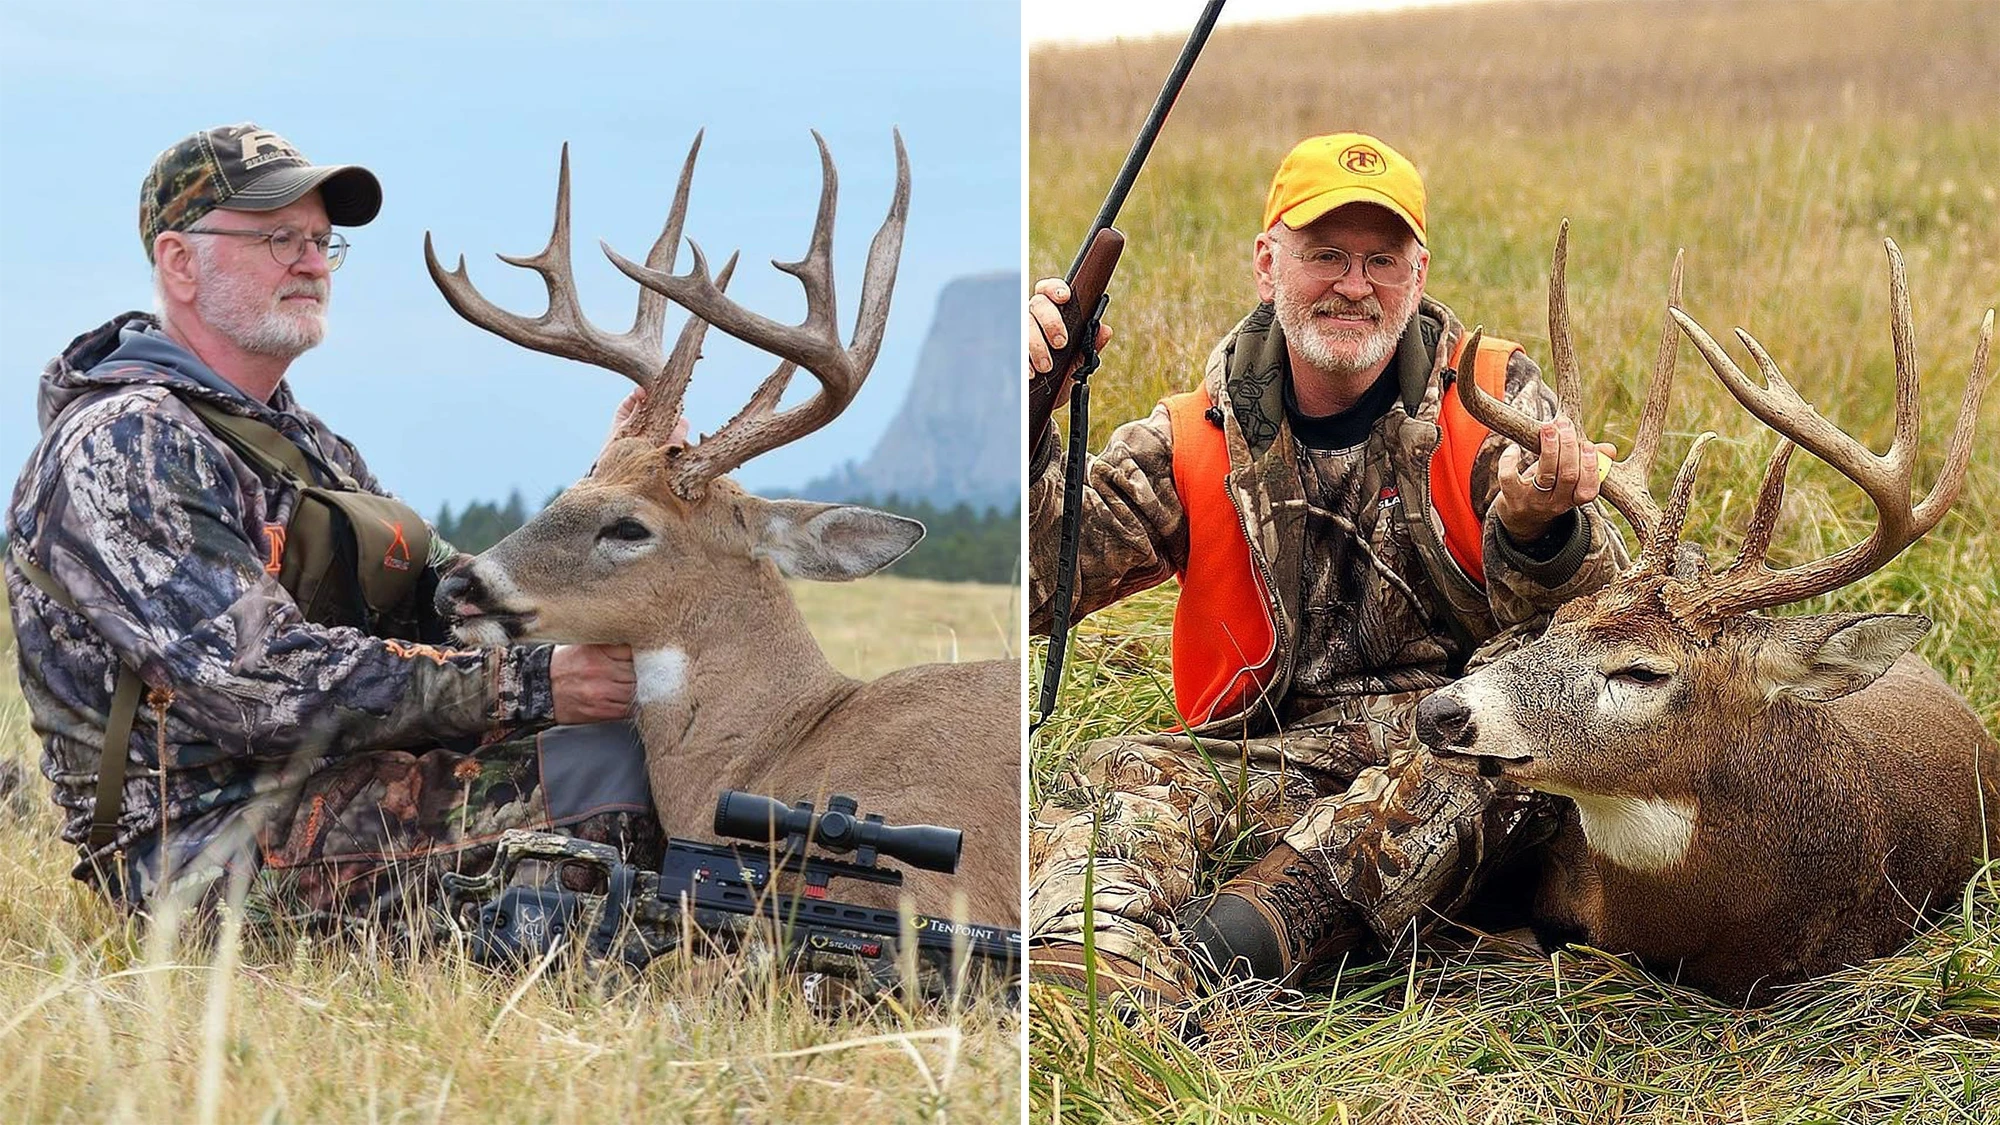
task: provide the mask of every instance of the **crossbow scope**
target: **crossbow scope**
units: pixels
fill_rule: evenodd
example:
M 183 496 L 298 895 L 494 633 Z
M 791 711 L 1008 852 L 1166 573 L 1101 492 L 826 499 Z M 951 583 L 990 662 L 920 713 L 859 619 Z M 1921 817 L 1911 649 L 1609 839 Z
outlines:
M 812 803 L 802 801 L 790 807 L 775 799 L 738 790 L 725 790 L 718 799 L 713 829 L 720 836 L 767 844 L 784 844 L 788 850 L 802 854 L 808 844 L 836 853 L 858 852 L 857 861 L 872 866 L 878 853 L 926 870 L 954 874 L 961 856 L 963 834 L 960 830 L 929 825 L 889 825 L 877 814 L 859 817 L 857 799 L 845 794 L 833 794 L 825 811 L 816 814 Z

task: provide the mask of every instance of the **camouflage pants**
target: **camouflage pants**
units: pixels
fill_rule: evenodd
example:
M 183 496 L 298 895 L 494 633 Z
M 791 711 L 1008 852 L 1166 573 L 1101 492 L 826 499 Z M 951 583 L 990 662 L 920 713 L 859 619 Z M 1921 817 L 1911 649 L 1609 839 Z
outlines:
M 1084 871 L 1094 867 L 1091 918 L 1097 948 L 1132 960 L 1190 989 L 1196 980 L 1179 921 L 1203 875 L 1227 860 L 1253 860 L 1281 840 L 1323 867 L 1385 945 L 1463 904 L 1487 874 L 1553 828 L 1552 806 L 1525 790 L 1445 770 L 1414 738 L 1414 711 L 1426 692 L 1360 697 L 1314 714 L 1280 735 L 1236 741 L 1168 734 L 1100 739 L 1088 744 L 1062 784 L 1088 788 L 1091 803 L 1081 810 L 1045 804 L 1030 827 L 1029 935 L 1031 942 L 1081 942 L 1085 920 Z
M 664 838 L 650 806 L 627 800 L 556 816 L 549 809 L 539 737 L 531 735 L 495 741 L 471 750 L 377 751 L 344 756 L 293 785 L 179 825 L 167 825 L 165 849 L 155 840 L 128 853 L 123 870 L 106 889 L 129 908 L 154 910 L 169 899 L 206 918 L 237 882 L 248 886 L 243 908 L 255 931 L 277 938 L 376 930 L 421 940 L 442 926 L 439 876 L 446 872 L 483 873 L 490 864 L 499 834 L 511 828 L 550 829 L 619 847 L 629 862 L 658 866 Z

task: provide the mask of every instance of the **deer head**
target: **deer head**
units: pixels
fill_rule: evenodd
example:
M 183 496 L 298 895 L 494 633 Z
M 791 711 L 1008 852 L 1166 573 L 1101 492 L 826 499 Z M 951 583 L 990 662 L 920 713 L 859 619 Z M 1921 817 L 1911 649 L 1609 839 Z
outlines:
M 738 305 L 724 295 L 735 257 L 713 278 L 705 254 L 692 242 L 689 272 L 672 273 L 701 136 L 690 148 L 664 229 L 641 265 L 602 245 L 611 262 L 642 286 L 633 327 L 615 336 L 596 327 L 581 313 L 571 273 L 568 146 L 563 149 L 553 233 L 541 254 L 501 260 L 540 273 L 548 290 L 548 309 L 532 319 L 500 309 L 474 289 L 461 258 L 453 271 L 441 268 L 426 234 L 425 255 L 431 276 L 455 311 L 474 324 L 521 346 L 617 371 L 646 392 L 589 475 L 523 527 L 441 585 L 438 602 L 460 618 L 460 634 L 479 643 L 537 640 L 641 643 L 673 624 L 702 618 L 742 621 L 735 607 L 772 600 L 778 576 L 843 581 L 873 573 L 907 552 L 924 534 L 918 522 L 854 506 L 763 499 L 746 493 L 724 476 L 736 466 L 825 426 L 852 402 L 879 351 L 889 309 L 908 205 L 908 163 L 899 133 L 896 137 L 898 176 L 891 208 L 870 249 L 853 339 L 843 346 L 836 321 L 830 248 L 838 178 L 825 142 L 816 134 L 824 179 L 816 222 L 805 258 L 772 264 L 801 281 L 809 309 L 802 325 L 782 325 Z M 781 359 L 735 417 L 697 443 L 675 437 L 689 380 L 710 324 Z M 780 399 L 800 366 L 819 382 L 819 392 L 797 406 L 780 410 Z M 665 311 L 670 300 L 692 311 L 670 353 L 663 349 Z
M 1985 385 L 1994 314 L 1987 312 L 1945 462 L 1924 500 L 1910 504 L 1919 428 L 1910 305 L 1900 252 L 1888 242 L 1897 376 L 1895 438 L 1880 457 L 1830 423 L 1800 397 L 1761 345 L 1742 329 L 1736 332 L 1764 379 L 1753 384 L 1706 332 L 1678 308 L 1681 264 L 1676 258 L 1668 318 L 1632 452 L 1612 467 L 1602 493 L 1635 530 L 1644 548 L 1633 565 L 1604 588 L 1561 607 L 1544 636 L 1432 695 L 1419 709 L 1418 734 L 1431 751 L 1452 766 L 1576 798 L 1669 800 L 1697 788 L 1720 747 L 1753 747 L 1781 771 L 1789 742 L 1770 728 L 1800 719 L 1795 704 L 1829 702 L 1870 685 L 1922 636 L 1931 623 L 1921 615 L 1871 613 L 1769 618 L 1754 613 L 1840 588 L 1878 569 L 1938 523 L 1959 494 L 1969 464 L 1973 429 Z M 1727 567 L 1711 569 L 1704 551 L 1680 539 L 1708 432 L 1689 449 L 1664 508 L 1651 498 L 1646 479 L 1660 440 L 1680 331 L 1685 332 L 1736 400 L 1783 437 L 1764 471 L 1740 554 Z M 1878 524 L 1866 540 L 1833 555 L 1779 571 L 1765 560 L 1782 502 L 1786 469 L 1795 446 L 1807 449 L 1859 486 L 1875 506 Z M 1551 339 L 1561 410 L 1576 418 L 1581 404 L 1564 287 L 1567 223 L 1557 241 L 1550 291 Z M 1537 423 L 1464 381 L 1459 384 L 1468 411 L 1495 431 L 1533 449 Z

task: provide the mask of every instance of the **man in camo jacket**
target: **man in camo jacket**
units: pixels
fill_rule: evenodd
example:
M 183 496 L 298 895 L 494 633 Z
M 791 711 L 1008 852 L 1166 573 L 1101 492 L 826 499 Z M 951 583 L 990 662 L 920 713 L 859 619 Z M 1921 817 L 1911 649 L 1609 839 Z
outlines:
M 1473 663 L 1540 629 L 1554 607 L 1605 582 L 1626 559 L 1621 539 L 1594 504 L 1606 447 L 1581 437 L 1524 353 L 1503 344 L 1490 370 L 1509 401 L 1546 422 L 1536 456 L 1478 428 L 1455 475 L 1439 455 L 1447 376 L 1466 331 L 1451 310 L 1426 296 L 1425 191 L 1414 166 L 1379 139 L 1350 132 L 1301 141 L 1277 171 L 1253 254 L 1259 305 L 1213 349 L 1200 390 L 1164 401 L 1149 417 L 1122 425 L 1086 467 L 1074 617 L 1174 577 L 1183 584 L 1173 637 L 1175 693 L 1187 733 L 1099 739 L 1086 744 L 1030 827 L 1030 972 L 1044 979 L 1082 981 L 1084 926 L 1094 927 L 1100 986 L 1172 1002 L 1204 980 L 1237 975 L 1294 982 L 1369 940 L 1385 946 L 1453 909 L 1551 829 L 1558 810 L 1529 792 L 1448 771 L 1420 751 L 1413 732 L 1415 704 Z M 1056 584 L 1064 470 L 1061 442 L 1044 418 L 1032 418 L 1030 627 L 1047 632 Z M 1046 378 L 1068 289 L 1051 278 L 1030 299 L 1029 363 Z M 1257 860 L 1206 902 L 1195 902 L 1196 878 L 1227 855 Z M 1455 544 L 1436 496 L 1456 487 L 1463 510 Z M 1473 376 L 1470 355 L 1451 374 Z
M 278 134 L 245 123 L 198 132 L 161 153 L 142 185 L 139 232 L 154 273 L 157 314 L 124 313 L 78 337 L 43 373 L 38 400 L 42 439 L 19 478 L 7 516 L 6 583 L 18 645 L 19 671 L 68 842 L 90 840 L 101 754 L 121 667 L 136 671 L 145 688 L 129 737 L 119 815 L 96 847 L 85 845 L 75 874 L 130 908 L 149 909 L 168 891 L 212 903 L 233 879 L 249 885 L 249 913 L 320 928 L 404 918 L 441 869 L 479 870 L 502 829 L 568 823 L 567 831 L 657 855 L 659 831 L 644 801 L 570 801 L 556 809 L 534 732 L 550 723 L 616 720 L 630 711 L 634 680 L 628 651 L 589 646 L 456 648 L 428 601 L 455 552 L 433 534 L 428 558 L 384 561 L 421 567 L 410 600 L 418 627 L 398 637 L 370 635 L 365 619 L 308 620 L 278 576 L 301 490 L 221 438 L 195 411 L 196 403 L 272 427 L 303 454 L 318 485 L 345 476 L 359 491 L 386 496 L 355 448 L 298 403 L 284 377 L 290 362 L 322 339 L 331 277 L 347 246 L 334 227 L 369 223 L 382 202 L 375 175 L 358 166 L 313 166 Z

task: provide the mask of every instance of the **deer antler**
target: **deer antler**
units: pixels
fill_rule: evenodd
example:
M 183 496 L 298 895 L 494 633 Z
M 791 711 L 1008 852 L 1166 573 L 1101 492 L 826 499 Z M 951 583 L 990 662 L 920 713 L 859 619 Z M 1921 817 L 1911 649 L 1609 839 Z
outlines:
M 1646 548 L 1640 561 L 1643 566 L 1657 555 L 1652 543 L 1663 516 L 1648 489 L 1648 477 L 1658 451 L 1676 366 L 1678 336 L 1675 322 L 1669 317 L 1663 328 L 1661 343 L 1632 448 L 1624 460 L 1612 463 L 1600 489 L 1605 499 L 1624 516 Z M 1562 220 L 1554 252 L 1549 287 L 1549 325 L 1559 411 L 1573 420 L 1580 420 L 1582 395 L 1567 307 L 1566 274 L 1568 219 Z M 1474 379 L 1462 378 L 1457 382 L 1464 407 L 1476 420 L 1528 450 L 1539 450 L 1541 422 L 1515 407 L 1486 395 Z M 1679 304 L 1682 285 L 1683 255 L 1677 251 L 1670 282 L 1670 305 Z M 1475 356 L 1481 333 L 1475 330 L 1462 355 Z M 1667 543 L 1664 551 L 1671 556 L 1673 544 Z
M 1958 497 L 1969 465 L 1972 437 L 1985 387 L 1994 313 L 1987 310 L 1946 459 L 1928 495 L 1913 507 L 1910 502 L 1919 430 L 1918 381 L 1910 305 L 1903 260 L 1893 240 L 1884 240 L 1890 266 L 1892 324 L 1897 382 L 1895 434 L 1888 452 L 1879 456 L 1825 419 L 1796 392 L 1761 345 L 1744 329 L 1735 331 L 1763 375 L 1764 387 L 1753 384 L 1700 325 L 1676 308 L 1669 310 L 1731 394 L 1750 412 L 1785 438 L 1768 464 L 1753 512 L 1752 524 L 1738 559 L 1714 581 L 1693 594 L 1689 604 L 1715 617 L 1794 602 L 1836 589 L 1874 572 L 1935 526 Z M 1794 443 L 1817 456 L 1864 490 L 1877 510 L 1877 524 L 1866 540 L 1831 556 L 1779 572 L 1766 565 L 1765 556 L 1783 493 L 1785 472 Z
M 436 258 L 428 230 L 424 245 L 426 265 L 433 280 L 455 312 L 473 324 L 520 346 L 616 371 L 648 391 L 646 400 L 621 431 L 628 434 L 655 432 L 664 437 L 681 411 L 680 396 L 708 325 L 695 317 L 687 322 L 670 357 L 661 353 L 667 297 L 642 289 L 632 329 L 614 336 L 597 327 L 583 314 L 575 291 L 570 235 L 568 146 L 562 147 L 554 226 L 545 250 L 532 257 L 497 255 L 503 262 L 540 273 L 548 293 L 548 307 L 542 315 L 531 319 L 502 309 L 480 294 L 470 280 L 462 254 L 454 270 L 445 271 Z M 647 255 L 648 266 L 670 267 L 679 242 L 694 162 L 703 137 L 698 131 L 683 169 L 667 222 Z M 735 263 L 733 255 L 716 282 L 718 291 L 726 285 Z
M 694 262 L 688 274 L 669 273 L 669 264 L 649 256 L 645 265 L 634 264 L 605 244 L 604 251 L 617 267 L 654 294 L 670 298 L 729 334 L 781 358 L 778 368 L 754 391 L 745 407 L 719 430 L 682 455 L 672 486 L 682 498 L 694 498 L 706 483 L 762 453 L 788 443 L 829 423 L 852 401 L 876 358 L 886 325 L 908 207 L 909 175 L 907 158 L 899 131 L 895 135 L 898 178 L 889 212 L 870 248 L 852 343 L 843 347 L 837 327 L 830 245 L 837 192 L 837 171 L 823 138 L 814 131 L 822 162 L 823 186 L 815 226 L 806 256 L 797 262 L 772 264 L 799 279 L 807 298 L 807 314 L 801 325 L 781 325 L 726 298 L 719 283 L 710 281 L 706 259 L 699 247 L 690 242 Z M 805 367 L 821 383 L 821 390 L 805 403 L 780 413 L 776 408 L 796 368 Z M 679 197 L 671 224 L 676 230 L 685 196 Z

